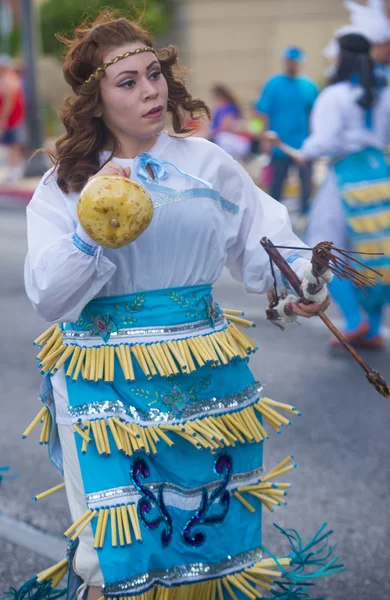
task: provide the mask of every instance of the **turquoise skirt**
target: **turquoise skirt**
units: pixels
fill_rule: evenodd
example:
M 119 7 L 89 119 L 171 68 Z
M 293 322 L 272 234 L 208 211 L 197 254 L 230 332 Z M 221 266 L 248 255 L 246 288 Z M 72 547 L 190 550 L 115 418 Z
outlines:
M 357 290 L 360 302 L 365 309 L 369 311 L 377 310 L 390 301 L 390 174 L 385 155 L 382 151 L 374 148 L 367 148 L 359 152 L 351 154 L 336 162 L 333 166 L 341 195 L 347 227 L 347 233 L 352 250 L 361 256 L 356 256 L 364 265 L 353 265 L 366 276 L 371 277 L 375 287 L 368 286 L 362 290 Z M 377 271 L 380 276 L 367 269 L 365 265 Z
M 286 576 L 292 591 L 300 577 L 291 578 L 286 567 L 303 564 L 300 550 L 279 558 L 262 549 L 262 507 L 271 510 L 284 503 L 289 484 L 284 482 L 286 473 L 295 467 L 290 456 L 265 475 L 262 468 L 263 443 L 270 428 L 280 431 L 298 411 L 294 407 L 263 397 L 260 383 L 255 380 L 248 366 L 248 357 L 257 348 L 244 331 L 251 325 L 238 311 L 221 309 L 213 300 L 210 285 L 154 291 L 124 296 L 95 299 L 87 305 L 76 322 L 53 326 L 35 341 L 40 348 L 38 361 L 46 382 L 60 367 L 65 369 L 70 415 L 73 425 L 85 493 L 86 513 L 64 533 L 70 541 L 67 558 L 34 579 L 41 599 L 44 591 L 53 589 L 69 567 L 81 530 L 91 524 L 104 581 L 103 598 L 158 600 L 252 598 L 261 597 L 255 586 L 275 597 L 285 598 L 283 584 L 273 582 Z M 51 444 L 55 434 L 50 394 L 42 394 L 44 405 L 35 423 L 42 419 L 41 442 Z

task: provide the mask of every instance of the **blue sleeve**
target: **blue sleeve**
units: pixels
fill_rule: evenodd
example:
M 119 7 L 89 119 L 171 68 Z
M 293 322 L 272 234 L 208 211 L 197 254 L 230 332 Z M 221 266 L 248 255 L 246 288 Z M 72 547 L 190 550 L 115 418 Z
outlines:
M 262 90 L 259 95 L 258 99 L 255 105 L 255 109 L 259 112 L 269 114 L 271 110 L 272 105 L 273 93 L 273 88 L 274 88 L 272 80 L 268 80 L 265 84 Z

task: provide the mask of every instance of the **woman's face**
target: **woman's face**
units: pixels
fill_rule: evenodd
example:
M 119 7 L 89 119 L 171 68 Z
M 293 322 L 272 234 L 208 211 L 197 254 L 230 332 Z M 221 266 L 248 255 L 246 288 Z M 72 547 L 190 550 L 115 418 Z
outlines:
M 144 52 L 120 60 L 106 69 L 105 74 L 100 83 L 102 105 L 100 114 L 105 124 L 119 140 L 129 137 L 140 139 L 146 139 L 157 135 L 164 129 L 167 109 L 168 93 L 167 83 L 161 72 L 160 64 L 153 52 Z M 103 55 L 103 62 L 106 62 L 118 56 L 145 46 L 142 42 L 134 42 L 106 51 Z

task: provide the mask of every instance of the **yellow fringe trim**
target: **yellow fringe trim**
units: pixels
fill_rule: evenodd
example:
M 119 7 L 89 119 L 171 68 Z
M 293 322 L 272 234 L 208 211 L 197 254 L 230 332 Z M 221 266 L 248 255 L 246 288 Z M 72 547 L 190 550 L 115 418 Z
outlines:
M 43 407 L 36 416 L 31 423 L 26 429 L 22 435 L 23 439 L 27 438 L 40 422 L 42 422 L 42 425 L 40 437 L 40 444 L 47 444 L 49 440 L 50 431 L 51 427 L 51 417 L 49 409 L 47 407 Z
M 54 589 L 66 574 L 69 569 L 69 562 L 67 559 L 63 559 L 63 560 L 51 567 L 43 571 L 37 575 L 37 583 L 41 583 L 44 581 L 50 582 L 53 589 Z
M 343 194 L 348 203 L 352 205 L 356 205 L 357 201 L 363 204 L 368 204 L 375 203 L 382 199 L 390 196 L 390 185 L 386 182 L 382 182 L 384 183 L 370 184 L 367 186 L 354 189 L 350 191 L 345 191 Z
M 89 509 L 75 522 L 64 532 L 63 537 L 75 541 L 81 533 L 93 519 L 97 519 L 94 541 L 94 549 L 102 548 L 107 540 L 106 535 L 108 523 L 110 519 L 111 533 L 111 542 L 112 546 L 118 546 L 131 545 L 133 542 L 133 538 L 138 541 L 142 540 L 141 530 L 135 503 L 107 508 L 102 508 L 93 511 Z
M 274 511 L 274 506 L 286 505 L 284 498 L 287 494 L 286 490 L 292 487 L 290 483 L 275 483 L 270 481 L 271 478 L 277 477 L 292 470 L 296 467 L 295 463 L 292 463 L 293 457 L 289 456 L 278 464 L 268 474 L 261 478 L 259 484 L 238 487 L 233 494 L 245 507 L 253 513 L 257 510 L 242 496 L 243 492 L 251 495 L 261 501 L 270 511 Z
M 68 538 L 74 542 L 93 519 L 98 514 L 96 510 L 93 511 L 89 509 L 63 533 L 63 537 Z
M 43 499 L 54 493 L 63 489 L 65 489 L 65 483 L 62 483 L 45 491 L 37 495 L 33 498 L 35 502 Z
M 133 542 L 133 538 L 138 541 L 142 540 L 141 530 L 138 517 L 137 509 L 135 504 L 128 504 L 99 510 L 95 536 L 94 541 L 94 549 L 102 548 L 105 542 L 106 533 L 108 521 L 110 518 L 111 528 L 111 542 L 112 546 L 120 546 L 131 545 Z
M 240 592 L 250 600 L 264 597 L 254 586 L 264 589 L 270 593 L 274 580 L 282 576 L 279 566 L 286 567 L 290 566 L 292 560 L 286 556 L 278 559 L 279 564 L 273 559 L 263 559 L 251 567 L 239 573 L 228 575 L 222 578 L 194 584 L 170 588 L 166 588 L 162 586 L 156 586 L 149 591 L 136 596 L 119 596 L 116 600 L 223 600 L 226 593 L 233 600 L 238 600 L 235 592 Z M 107 600 L 110 596 L 103 596 L 98 600 Z
M 111 445 L 113 440 L 117 449 L 124 452 L 127 456 L 131 456 L 140 449 L 148 454 L 157 454 L 157 444 L 162 440 L 171 447 L 174 443 L 167 433 L 178 435 L 193 445 L 196 449 L 207 448 L 213 451 L 228 446 L 234 446 L 238 443 L 258 443 L 264 441 L 268 436 L 258 417 L 257 413 L 261 414 L 276 431 L 280 431 L 282 425 L 289 425 L 291 421 L 274 409 L 283 410 L 290 414 L 300 415 L 296 408 L 287 404 L 279 403 L 268 398 L 262 398 L 253 405 L 245 408 L 241 411 L 191 420 L 178 424 L 161 424 L 154 426 L 142 427 L 135 423 L 130 424 L 117 417 L 87 421 L 77 425 L 73 425 L 74 430 L 83 438 L 82 449 L 83 454 L 87 451 L 89 443 L 94 441 L 99 455 L 110 455 L 112 451 Z M 108 429 L 111 434 L 111 443 L 108 433 Z
M 217 366 L 227 363 L 236 358 L 244 359 L 258 347 L 243 331 L 238 330 L 237 324 L 243 327 L 253 326 L 252 322 L 230 313 L 225 313 L 229 322 L 226 330 L 176 341 L 172 340 L 147 344 L 121 345 L 117 346 L 103 345 L 98 347 L 84 348 L 74 345 L 67 345 L 63 343 L 62 331 L 58 325 L 52 326 L 33 342 L 42 348 L 37 357 L 42 372 L 54 374 L 67 360 L 71 359 L 65 375 L 76 381 L 80 375 L 90 381 L 115 381 L 115 356 L 127 381 L 135 381 L 133 359 L 137 362 L 146 377 L 150 379 L 157 374 L 164 378 L 183 373 L 190 373 L 207 364 Z
M 275 579 L 281 577 L 282 573 L 278 566 L 287 567 L 291 565 L 291 559 L 287 557 L 280 557 L 277 562 L 271 558 L 263 559 L 241 572 L 218 579 L 200 583 L 171 588 L 156 586 L 149 591 L 136 596 L 118 596 L 117 600 L 209 600 L 223 600 L 225 591 L 232 600 L 238 600 L 235 591 L 240 591 L 250 600 L 262 598 L 262 594 L 251 584 L 270 592 Z M 37 575 L 37 583 L 50 582 L 52 589 L 56 587 L 69 570 L 69 562 L 66 558 Z M 124 528 L 122 531 L 123 539 L 127 540 Z M 100 600 L 106 600 L 109 596 L 101 596 Z M 99 531 L 104 531 L 102 524 Z
M 375 215 L 365 216 L 360 216 L 349 219 L 349 222 L 351 226 L 356 233 L 374 233 L 378 231 L 388 229 L 390 226 L 390 209 L 379 213 Z
M 379 239 L 367 240 L 354 244 L 357 252 L 362 253 L 376 253 L 380 254 L 382 253 L 388 257 L 390 254 L 390 238 L 385 238 Z
M 381 275 L 376 277 L 376 284 L 381 284 L 386 285 L 390 284 L 390 268 L 388 267 L 378 267 L 378 269 L 377 269 Z M 374 274 L 370 271 L 366 269 L 359 269 L 359 273 L 368 277 L 372 278 Z

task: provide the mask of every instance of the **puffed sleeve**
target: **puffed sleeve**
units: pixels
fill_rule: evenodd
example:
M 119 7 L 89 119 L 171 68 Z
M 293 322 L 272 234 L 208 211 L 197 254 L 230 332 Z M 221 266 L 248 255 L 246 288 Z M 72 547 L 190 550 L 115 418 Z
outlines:
M 28 253 L 25 262 L 24 272 L 26 293 L 40 316 L 47 322 L 61 322 L 77 320 L 81 311 L 88 302 L 97 295 L 116 270 L 116 266 L 102 254 L 102 249 L 95 244 L 84 231 L 80 224 L 74 223 L 66 203 L 66 197 L 58 187 L 52 174 L 47 174 L 42 179 L 27 209 Z
M 305 160 L 311 160 L 322 157 L 332 157 L 343 153 L 343 148 L 342 144 L 343 136 L 343 109 L 344 103 L 341 89 L 336 89 L 336 86 L 331 86 L 321 92 L 314 105 L 310 120 L 310 128 L 311 132 L 300 150 Z
M 218 179 L 221 196 L 230 202 L 225 208 L 226 222 L 226 264 L 232 275 L 236 279 L 243 282 L 248 292 L 263 293 L 272 288 L 274 282 L 268 255 L 260 244 L 261 237 L 267 236 L 276 246 L 289 246 L 290 248 L 279 248 L 280 252 L 300 278 L 302 279 L 304 266 L 311 258 L 311 253 L 303 242 L 293 233 L 287 209 L 256 186 L 241 165 L 225 154 L 219 169 Z M 282 288 L 287 287 L 287 282 L 281 278 L 279 270 L 275 268 L 278 286 Z M 234 205 L 238 207 L 238 213 L 228 209 Z

